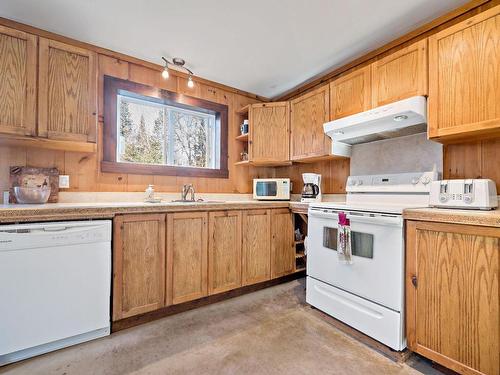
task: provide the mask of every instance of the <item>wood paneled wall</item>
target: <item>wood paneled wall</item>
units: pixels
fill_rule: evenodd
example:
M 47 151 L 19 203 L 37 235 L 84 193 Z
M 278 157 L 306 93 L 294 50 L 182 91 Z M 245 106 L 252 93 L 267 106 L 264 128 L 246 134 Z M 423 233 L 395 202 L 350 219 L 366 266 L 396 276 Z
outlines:
M 500 192 L 500 139 L 496 139 L 470 142 L 458 144 L 452 144 L 444 146 L 443 170 L 444 178 L 448 179 L 465 178 L 489 178 L 496 182 L 498 195 Z
M 345 184 L 350 171 L 350 166 L 349 159 L 337 159 L 333 160 L 328 160 L 311 163 L 298 163 L 291 166 L 276 168 L 275 176 L 285 178 L 290 177 L 293 187 L 292 192 L 296 194 L 301 193 L 303 185 L 302 173 L 317 173 L 322 175 L 322 182 L 321 186 L 323 194 L 341 194 L 345 193 Z
M 260 102 L 256 99 L 204 83 L 196 82 L 194 89 L 189 89 L 185 78 L 171 75 L 170 80 L 163 80 L 159 70 L 100 54 L 99 56 L 98 95 L 99 111 L 98 154 L 79 153 L 7 146 L 0 146 L 0 191 L 7 190 L 9 182 L 9 167 L 14 165 L 42 167 L 57 167 L 61 174 L 66 174 L 70 176 L 70 191 L 144 191 L 148 184 L 154 184 L 157 191 L 166 192 L 179 192 L 184 183 L 193 183 L 197 192 L 230 193 L 250 193 L 252 189 L 252 179 L 258 177 L 273 177 L 275 172 L 273 168 L 235 167 L 234 163 L 239 160 L 239 150 L 236 143 L 235 138 L 239 133 L 239 126 L 235 110 L 247 104 Z M 228 105 L 229 113 L 228 151 L 229 157 L 229 178 L 202 178 L 167 176 L 136 175 L 130 174 L 104 173 L 100 172 L 100 160 L 102 160 L 103 98 L 103 75 L 108 75 L 212 101 Z

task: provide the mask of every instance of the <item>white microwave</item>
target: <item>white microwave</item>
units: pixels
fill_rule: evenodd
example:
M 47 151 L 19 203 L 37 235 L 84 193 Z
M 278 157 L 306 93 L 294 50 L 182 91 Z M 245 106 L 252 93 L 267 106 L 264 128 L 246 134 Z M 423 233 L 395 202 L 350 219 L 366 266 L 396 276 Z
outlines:
M 253 199 L 260 200 L 290 200 L 290 178 L 271 178 L 269 179 L 253 179 Z

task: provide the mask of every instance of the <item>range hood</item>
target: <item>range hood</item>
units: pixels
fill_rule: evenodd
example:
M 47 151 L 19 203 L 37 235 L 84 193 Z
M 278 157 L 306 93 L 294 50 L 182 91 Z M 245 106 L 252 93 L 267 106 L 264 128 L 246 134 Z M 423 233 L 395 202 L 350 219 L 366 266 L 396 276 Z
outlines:
M 410 98 L 382 106 L 363 112 L 332 121 L 324 124 L 324 131 L 332 140 L 332 155 L 350 157 L 351 153 L 351 146 L 353 145 L 426 132 L 427 128 L 426 98 L 423 96 L 416 96 Z

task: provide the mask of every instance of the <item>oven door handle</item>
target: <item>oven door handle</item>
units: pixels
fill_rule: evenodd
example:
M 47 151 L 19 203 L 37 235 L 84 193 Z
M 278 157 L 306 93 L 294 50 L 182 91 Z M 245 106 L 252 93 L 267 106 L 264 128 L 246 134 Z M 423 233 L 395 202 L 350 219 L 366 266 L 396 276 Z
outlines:
M 401 216 L 392 216 L 380 214 L 373 216 L 369 216 L 361 214 L 357 214 L 349 213 L 349 211 L 344 211 L 347 213 L 347 217 L 351 222 L 351 224 L 356 222 L 361 223 L 380 225 L 390 225 L 399 227 L 403 227 L 403 220 Z M 338 212 L 326 212 L 322 211 L 310 210 L 309 212 L 309 216 L 333 220 L 338 221 Z
M 389 225 L 393 226 L 402 227 L 403 225 L 403 221 L 402 217 L 398 216 L 387 216 L 383 215 L 369 216 L 364 216 L 348 214 L 347 217 L 351 223 L 362 223 L 380 225 Z

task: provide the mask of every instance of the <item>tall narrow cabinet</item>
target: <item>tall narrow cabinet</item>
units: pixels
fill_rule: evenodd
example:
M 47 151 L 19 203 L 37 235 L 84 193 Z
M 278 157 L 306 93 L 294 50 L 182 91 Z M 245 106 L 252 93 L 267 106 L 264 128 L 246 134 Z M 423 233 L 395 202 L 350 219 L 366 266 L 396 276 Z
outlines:
M 242 227 L 242 216 L 241 211 L 217 211 L 209 213 L 208 276 L 208 294 L 210 295 L 226 291 L 237 288 L 241 286 L 241 275 L 242 241 L 241 237 Z
M 24 136 L 36 136 L 36 86 L 37 64 L 37 37 L 33 35 L 6 27 L 0 25 L 0 133 Z
M 44 38 L 39 38 L 39 83 L 38 106 L 38 135 L 51 139 L 85 142 L 96 142 L 97 122 L 97 56 L 95 52 L 56 41 Z
M 478 374 L 498 375 L 500 371 L 500 329 L 499 290 L 500 228 L 429 222 L 408 221 L 407 228 L 406 270 L 406 294 L 407 330 L 408 348 L 462 374 Z
M 208 227 L 208 212 L 188 212 L 186 213 L 176 213 L 168 214 L 167 219 L 167 280 L 166 287 L 168 304 L 176 304 L 200 298 L 208 295 L 208 239 L 207 235 Z
M 274 163 L 281 163 L 289 161 L 290 156 L 289 149 L 289 113 L 290 111 L 288 102 L 277 102 L 271 103 L 253 104 L 249 111 L 249 160 L 255 164 L 270 165 Z
M 292 214 L 289 209 L 274 209 L 271 213 L 271 278 L 276 278 L 295 272 L 295 249 L 293 221 Z
M 242 244 L 243 248 L 242 255 L 242 283 L 244 286 L 254 284 L 271 279 L 271 210 L 260 209 L 262 210 L 245 210 L 243 213 L 242 224 L 243 231 Z
M 119 215 L 114 218 L 113 243 L 113 321 L 159 309 L 165 305 L 165 214 L 142 214 L 140 215 Z
M 329 121 L 330 113 L 329 85 L 325 85 L 313 91 L 303 95 L 291 101 L 291 161 L 303 161 L 309 159 L 320 159 L 329 155 L 331 151 L 331 142 L 328 137 L 324 134 L 323 128 L 323 124 Z

